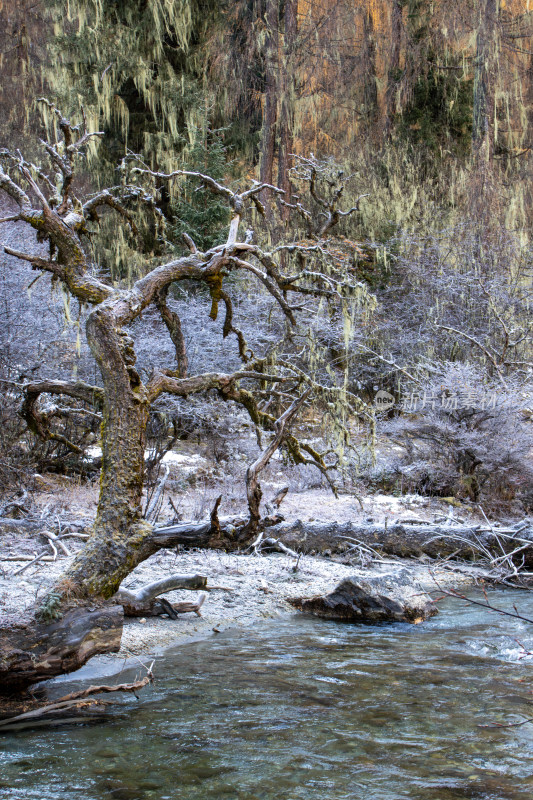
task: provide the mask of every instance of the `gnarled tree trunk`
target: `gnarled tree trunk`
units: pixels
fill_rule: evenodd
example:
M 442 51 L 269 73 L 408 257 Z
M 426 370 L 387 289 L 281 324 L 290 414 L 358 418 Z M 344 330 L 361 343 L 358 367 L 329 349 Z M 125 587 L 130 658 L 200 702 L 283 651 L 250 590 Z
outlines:
M 97 308 L 89 317 L 87 324 L 88 341 L 100 369 L 104 386 L 104 400 L 102 430 L 102 448 L 103 454 L 99 501 L 93 534 L 86 547 L 77 556 L 64 578 L 66 584 L 73 583 L 76 596 L 110 598 L 118 589 L 122 581 L 142 560 L 142 543 L 151 532 L 151 527 L 142 518 L 142 495 L 144 475 L 144 457 L 149 409 L 148 394 L 135 369 L 135 357 L 131 341 L 117 325 L 110 310 Z

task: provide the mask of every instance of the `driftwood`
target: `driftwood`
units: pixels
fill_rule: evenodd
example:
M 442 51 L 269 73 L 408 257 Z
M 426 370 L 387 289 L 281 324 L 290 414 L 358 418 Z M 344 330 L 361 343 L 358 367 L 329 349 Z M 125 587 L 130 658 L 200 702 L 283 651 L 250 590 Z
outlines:
M 0 517 L 0 533 L 18 532 L 33 533 L 39 533 L 43 527 L 43 522 L 32 520 L 25 518 L 14 519 L 9 517 Z
M 533 524 L 528 523 L 515 529 L 484 525 L 480 526 L 429 524 L 406 524 L 397 522 L 392 524 L 359 523 L 309 522 L 297 521 L 293 523 L 282 522 L 269 528 L 269 536 L 298 552 L 324 554 L 347 554 L 359 546 L 371 553 L 380 553 L 400 557 L 419 558 L 425 555 L 435 559 L 455 559 L 473 561 L 483 558 L 490 564 L 498 565 L 509 559 L 526 571 L 533 569 Z
M 299 553 L 346 553 L 360 545 L 368 550 L 400 557 L 418 558 L 424 555 L 438 559 L 478 560 L 482 555 L 488 560 L 503 561 L 509 557 L 523 569 L 533 570 L 533 521 L 526 520 L 513 528 L 499 527 L 487 522 L 473 527 L 465 524 L 397 522 L 390 523 L 354 522 L 343 523 L 331 522 L 285 522 L 280 514 L 264 517 L 257 524 L 258 533 L 250 543 L 249 519 L 246 515 L 218 518 L 218 500 L 210 519 L 198 523 L 186 522 L 156 528 L 145 538 L 141 549 L 146 552 L 145 558 L 163 548 L 187 547 L 218 548 L 230 551 L 266 543 L 274 547 L 274 542 Z M 0 528 L 4 523 L 8 528 L 42 533 L 42 524 L 20 520 L 0 520 Z M 57 539 L 67 538 L 68 533 L 54 539 L 47 534 L 48 542 L 58 544 Z M 49 559 L 43 551 L 41 558 Z
M 20 532 L 27 533 L 42 533 L 44 528 L 48 529 L 50 522 L 46 519 L 36 519 L 31 517 L 27 517 L 15 519 L 8 517 L 0 517 L 0 533 Z M 73 527 L 80 530 L 91 525 L 92 520 L 88 518 L 81 522 L 79 520 L 75 523 L 67 522 L 68 529 Z M 58 538 L 65 538 L 68 536 L 80 536 L 84 539 L 87 535 L 71 532 L 58 535 Z
M 28 568 L 34 564 L 46 558 L 46 551 L 42 551 L 41 553 L 32 558 L 22 567 L 12 574 L 15 577 L 22 573 Z M 57 551 L 54 556 L 47 559 L 54 562 L 57 555 Z
M 47 725 L 55 725 L 89 720 L 94 718 L 95 711 L 100 711 L 105 702 L 92 697 L 90 701 L 86 699 L 96 694 L 104 694 L 120 692 L 130 692 L 137 696 L 137 692 L 153 681 L 153 676 L 151 666 L 144 678 L 128 684 L 108 685 L 93 685 L 84 690 L 67 694 L 54 702 L 8 718 L 0 720 L 0 733 L 14 731 L 32 727 Z
M 228 517 L 196 523 L 190 523 L 186 522 L 153 529 L 144 546 L 152 552 L 165 548 L 174 548 L 178 546 L 217 549 L 223 549 L 229 551 L 237 550 L 248 544 L 250 536 L 250 529 L 248 525 L 248 518 L 244 516 L 238 517 Z M 277 524 L 284 520 L 280 514 L 265 517 L 259 521 L 258 526 L 260 531 Z
M 40 562 L 55 561 L 58 556 L 58 550 L 68 557 L 73 555 L 63 541 L 67 538 L 74 538 L 87 539 L 90 535 L 77 532 L 73 532 L 68 528 L 66 533 L 61 533 L 61 522 L 56 518 L 60 533 L 56 534 L 45 527 L 45 521 L 25 518 L 15 519 L 0 517 L 0 533 L 18 532 L 26 534 L 39 534 L 45 538 L 52 553 L 51 557 L 48 550 L 44 550 L 31 556 L 21 555 L 8 556 L 0 560 L 11 561 L 24 561 L 28 562 L 12 575 L 18 576 L 35 563 Z
M 262 549 L 272 549 L 279 552 L 283 553 L 289 556 L 297 559 L 299 554 L 278 540 L 270 536 L 265 538 L 261 541 Z
M 28 555 L 20 555 L 15 555 L 5 556 L 1 558 L 1 561 L 12 562 L 18 561 L 19 562 L 29 562 L 28 567 L 38 559 L 45 562 L 54 562 L 54 557 L 41 554 L 37 557 Z M 15 576 L 17 573 L 14 573 Z
M 21 489 L 17 494 L 17 498 L 9 501 L 0 507 L 0 517 L 7 517 L 19 514 L 23 517 L 28 513 L 31 506 L 31 502 L 29 498 L 27 489 Z
M 475 526 L 463 524 L 434 524 L 421 522 L 382 524 L 366 522 L 285 522 L 278 516 L 264 517 L 258 524 L 259 532 L 249 545 L 247 539 L 247 526 L 242 519 L 222 519 L 214 526 L 213 520 L 195 524 L 184 523 L 154 530 L 151 537 L 152 546 L 163 547 L 183 546 L 236 550 L 248 547 L 257 552 L 259 548 L 274 549 L 294 557 L 300 554 L 325 554 L 351 558 L 357 554 L 373 558 L 384 555 L 405 558 L 420 558 L 424 556 L 434 559 L 479 562 L 487 569 L 487 577 L 504 582 L 510 579 L 533 577 L 533 522 L 526 520 L 513 528 L 496 527 L 488 522 Z
M 66 546 L 61 540 L 67 536 L 75 534 L 66 534 L 59 536 L 49 531 L 42 530 L 40 532 L 43 537 L 46 538 L 53 554 L 52 561 L 56 561 L 58 554 L 58 547 L 67 557 L 72 555 Z M 20 574 L 33 564 L 39 561 L 50 560 L 46 558 L 47 552 L 46 550 L 38 554 L 33 558 L 24 566 L 18 570 L 12 575 L 16 576 Z
M 34 617 L 4 625 L 0 630 L 0 693 L 8 694 L 30 684 L 72 671 L 82 666 L 90 658 L 100 653 L 119 652 L 123 621 L 123 610 L 121 605 L 94 605 L 71 608 L 60 619 L 49 622 Z
M 46 530 L 42 530 L 41 533 L 45 538 L 49 540 L 50 545 L 55 549 L 55 547 L 59 548 L 66 556 L 70 556 L 71 554 L 66 545 L 60 540 L 63 538 L 50 531 Z

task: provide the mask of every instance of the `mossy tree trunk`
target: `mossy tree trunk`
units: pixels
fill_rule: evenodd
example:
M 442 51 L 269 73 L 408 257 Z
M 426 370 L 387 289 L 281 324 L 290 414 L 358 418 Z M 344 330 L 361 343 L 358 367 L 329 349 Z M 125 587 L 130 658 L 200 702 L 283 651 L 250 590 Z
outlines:
M 149 409 L 149 399 L 147 389 L 141 382 L 135 367 L 135 358 L 131 340 L 116 324 L 111 309 L 96 309 L 89 317 L 87 325 L 88 342 L 99 366 L 104 388 L 102 432 L 102 464 L 99 501 L 93 534 L 87 546 L 77 557 L 65 577 L 65 581 L 74 583 L 77 596 L 97 596 L 108 599 L 117 591 L 121 582 L 139 562 L 141 544 L 152 528 L 142 519 L 142 498 L 144 474 L 144 457 Z
M 286 0 L 284 9 L 283 48 L 283 61 L 280 72 L 280 85 L 278 94 L 280 103 L 279 116 L 278 186 L 285 191 L 285 201 L 291 202 L 291 187 L 289 170 L 292 165 L 291 160 L 291 155 L 294 151 L 293 131 L 294 125 L 293 117 L 294 111 L 296 72 L 295 66 L 298 28 L 297 5 L 297 0 Z M 282 206 L 282 217 L 285 223 L 289 221 L 290 209 L 286 206 Z
M 279 57 L 278 53 L 279 43 L 279 3 L 275 0 L 266 0 L 266 6 L 265 17 L 266 27 L 264 53 L 264 80 L 263 103 L 263 115 L 260 150 L 261 154 L 260 169 L 260 178 L 263 183 L 273 184 L 277 121 L 278 99 Z M 271 217 L 271 212 L 267 204 L 267 214 Z
M 388 71 L 386 93 L 386 104 L 384 124 L 384 130 L 385 136 L 389 136 L 397 108 L 400 107 L 398 95 L 403 77 L 400 67 L 401 50 L 404 22 L 403 23 L 404 4 L 399 0 L 393 0 L 391 10 L 391 29 L 390 52 L 390 61 Z

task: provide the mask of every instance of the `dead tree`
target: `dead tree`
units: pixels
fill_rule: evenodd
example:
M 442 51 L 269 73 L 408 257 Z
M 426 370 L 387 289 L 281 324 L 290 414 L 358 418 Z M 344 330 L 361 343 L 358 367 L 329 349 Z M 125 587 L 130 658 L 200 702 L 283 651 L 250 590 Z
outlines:
M 57 143 L 43 143 L 51 171 L 25 160 L 20 153 L 1 152 L 0 188 L 18 204 L 18 212 L 7 219 L 22 221 L 36 230 L 39 241 L 49 244 L 49 256 L 34 255 L 5 248 L 6 252 L 53 276 L 71 296 L 90 309 L 86 323 L 87 340 L 100 372 L 101 385 L 49 381 L 26 384 L 23 413 L 31 430 L 43 437 L 56 437 L 38 403 L 42 393 L 80 400 L 101 410 L 102 464 L 99 502 L 92 534 L 81 552 L 32 618 L 0 632 L 0 683 L 14 687 L 78 667 L 96 653 L 119 647 L 122 607 L 108 604 L 125 577 L 153 552 L 189 538 L 191 544 L 236 548 L 256 537 L 260 525 L 258 484 L 249 493 L 251 514 L 245 520 L 225 522 L 215 514 L 207 525 L 181 525 L 179 535 L 159 535 L 141 514 L 146 433 L 150 405 L 165 392 L 184 398 L 211 391 L 245 408 L 256 426 L 282 434 L 286 446 L 297 463 L 312 463 L 325 474 L 328 467 L 320 453 L 285 430 L 286 417 L 279 422 L 255 400 L 254 387 L 260 387 L 263 401 L 269 386 L 276 388 L 276 399 L 289 408 L 314 383 L 288 360 L 267 367 L 263 358 L 253 360 L 242 334 L 234 325 L 232 300 L 224 285 L 225 277 L 236 271 L 261 284 L 279 306 L 289 326 L 294 326 L 298 312 L 316 297 L 326 297 L 331 304 L 356 295 L 359 286 L 332 245 L 331 230 L 345 213 L 337 207 L 343 189 L 339 188 L 328 202 L 317 194 L 315 169 L 308 170 L 307 180 L 322 217 L 317 225 L 310 225 L 310 213 L 298 202 L 296 212 L 308 222 L 310 242 L 290 242 L 269 251 L 253 243 L 251 234 L 240 239 L 240 222 L 249 205 L 264 214 L 260 193 L 284 194 L 279 188 L 255 181 L 245 191 L 234 191 L 206 174 L 180 170 L 169 174 L 155 173 L 133 158 L 126 163 L 127 181 L 83 200 L 75 192 L 76 167 L 88 144 L 103 134 L 73 124 L 52 107 L 61 136 Z M 84 239 L 103 211 L 116 212 L 136 235 L 136 216 L 146 209 L 160 219 L 157 188 L 173 180 L 192 180 L 225 199 L 232 213 L 226 242 L 201 253 L 187 234 L 188 254 L 161 264 L 128 286 L 115 286 L 99 277 L 84 248 Z M 167 304 L 168 288 L 182 280 L 206 285 L 212 297 L 211 318 L 217 319 L 219 303 L 225 308 L 222 335 L 235 335 L 243 367 L 232 373 L 188 374 L 186 348 L 179 317 Z M 150 305 L 156 307 L 175 347 L 177 368 L 156 368 L 144 383 L 136 369 L 134 343 L 127 329 Z M 53 626 L 53 658 L 47 632 Z

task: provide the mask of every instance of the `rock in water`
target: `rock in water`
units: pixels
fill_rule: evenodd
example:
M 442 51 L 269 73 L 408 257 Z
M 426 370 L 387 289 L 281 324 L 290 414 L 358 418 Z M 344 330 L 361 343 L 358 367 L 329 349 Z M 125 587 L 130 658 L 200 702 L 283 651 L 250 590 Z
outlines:
M 290 603 L 300 610 L 323 618 L 349 622 L 370 624 L 386 622 L 403 622 L 418 623 L 436 614 L 438 610 L 429 595 L 415 581 L 406 569 L 370 578 L 356 577 L 344 579 L 329 595 L 290 599 Z

